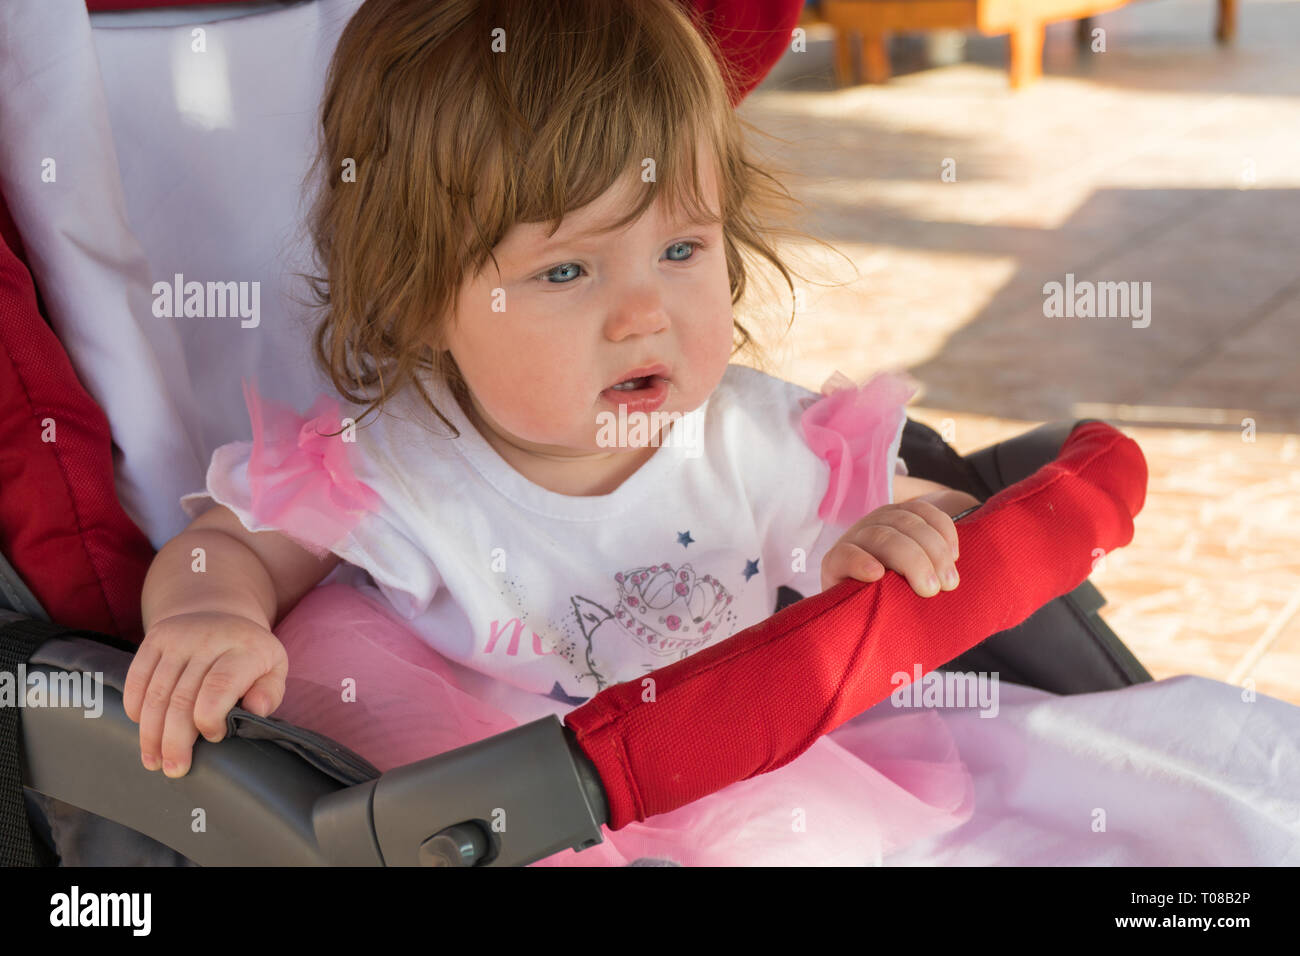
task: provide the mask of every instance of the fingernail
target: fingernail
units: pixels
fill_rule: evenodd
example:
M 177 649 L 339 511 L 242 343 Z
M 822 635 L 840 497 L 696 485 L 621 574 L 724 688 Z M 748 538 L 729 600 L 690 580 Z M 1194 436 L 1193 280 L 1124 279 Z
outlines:
M 944 572 L 944 580 L 948 588 L 952 589 L 958 585 L 959 577 L 955 570 L 950 569 Z
M 169 777 L 182 777 L 189 766 L 185 764 L 178 764 L 172 761 L 164 761 L 163 766 L 165 775 Z
M 142 764 L 150 771 L 155 771 L 159 769 L 157 756 L 142 753 Z
M 933 592 L 938 592 L 940 588 L 939 583 L 934 574 L 931 574 L 927 577 L 926 582 L 928 591 Z

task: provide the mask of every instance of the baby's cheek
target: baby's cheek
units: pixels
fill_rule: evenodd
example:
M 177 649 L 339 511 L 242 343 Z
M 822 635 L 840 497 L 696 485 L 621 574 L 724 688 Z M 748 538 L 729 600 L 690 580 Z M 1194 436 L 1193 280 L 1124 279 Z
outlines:
M 576 447 L 584 447 L 595 440 L 597 429 L 597 395 L 584 396 L 564 393 L 556 389 L 546 391 L 536 390 L 520 395 L 515 402 L 518 428 L 514 433 L 535 442 Z
M 572 412 L 567 416 L 541 396 L 533 395 L 522 392 L 512 401 L 510 424 L 507 425 L 512 433 L 528 441 L 547 444 L 560 443 L 569 436 L 565 430 L 566 420 L 572 416 Z
M 733 324 L 729 310 L 725 316 L 715 319 L 698 335 L 693 338 L 688 348 L 692 366 L 701 378 L 707 378 L 712 387 L 708 389 L 709 393 L 719 384 L 731 360 L 734 343 Z

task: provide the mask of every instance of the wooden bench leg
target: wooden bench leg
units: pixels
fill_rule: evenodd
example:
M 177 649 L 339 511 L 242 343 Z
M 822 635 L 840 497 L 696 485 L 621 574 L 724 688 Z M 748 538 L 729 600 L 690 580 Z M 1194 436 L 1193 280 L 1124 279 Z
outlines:
M 1083 17 L 1076 21 L 1076 43 L 1081 48 L 1090 48 L 1092 40 L 1092 27 L 1094 21 L 1092 17 Z
M 1219 42 L 1226 43 L 1235 38 L 1237 13 L 1237 0 L 1218 0 L 1218 11 L 1216 29 L 1216 36 Z
M 866 82 L 871 83 L 885 83 L 890 79 L 891 69 L 887 48 L 887 35 L 883 33 L 863 33 L 861 46 L 862 64 Z
M 1013 89 L 1023 88 L 1041 77 L 1045 25 L 1041 22 L 1030 22 L 1017 25 L 1010 34 L 1010 84 Z
M 856 84 L 856 79 L 852 59 L 852 54 L 847 31 L 836 27 L 835 34 L 835 46 L 834 67 L 836 83 L 841 88 Z

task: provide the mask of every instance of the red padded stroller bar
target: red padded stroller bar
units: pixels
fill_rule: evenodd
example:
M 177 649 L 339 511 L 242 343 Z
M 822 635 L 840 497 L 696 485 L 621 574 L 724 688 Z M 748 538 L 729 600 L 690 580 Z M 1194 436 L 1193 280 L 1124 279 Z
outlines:
M 597 769 L 608 795 L 611 830 L 675 809 L 745 779 L 780 768 L 807 750 L 817 739 L 889 696 L 896 689 L 893 674 L 933 671 L 993 634 L 1021 623 L 1045 603 L 1077 587 L 1092 570 L 1095 548 L 1107 552 L 1132 541 L 1133 519 L 1145 501 L 1147 465 L 1138 445 L 1109 425 L 1095 421 L 1074 430 L 1056 460 L 994 496 L 960 525 L 959 588 L 928 598 L 917 596 L 904 577 L 892 571 L 870 585 L 848 579 L 825 592 L 799 601 L 756 626 L 653 673 L 653 693 L 639 680 L 611 686 L 568 714 L 565 721 Z

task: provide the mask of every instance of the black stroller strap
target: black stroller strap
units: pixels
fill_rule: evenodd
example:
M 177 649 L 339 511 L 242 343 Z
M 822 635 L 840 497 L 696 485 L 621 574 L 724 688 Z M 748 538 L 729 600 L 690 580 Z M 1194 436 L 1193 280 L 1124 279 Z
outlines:
M 344 746 L 322 735 L 273 717 L 262 717 L 237 706 L 227 715 L 227 732 L 230 737 L 269 741 L 295 754 L 318 770 L 346 786 L 351 786 L 378 778 L 381 772 L 362 757 Z
M 902 432 L 899 451 L 910 476 L 936 482 L 972 495 L 982 502 L 993 496 L 996 490 L 989 487 L 980 474 L 967 459 L 957 453 L 935 430 L 920 422 L 907 418 Z
M 24 800 L 22 766 L 20 752 L 20 707 L 6 705 L 0 700 L 0 866 L 17 866 L 34 867 L 42 865 Z M 69 633 L 69 629 L 33 619 L 19 618 L 0 627 L 0 680 L 13 680 L 15 694 L 26 694 L 26 687 L 18 685 L 19 665 L 25 664 L 40 645 L 53 636 Z

